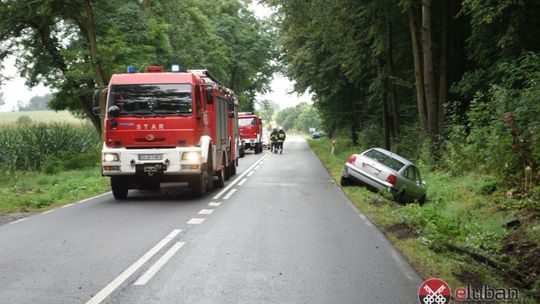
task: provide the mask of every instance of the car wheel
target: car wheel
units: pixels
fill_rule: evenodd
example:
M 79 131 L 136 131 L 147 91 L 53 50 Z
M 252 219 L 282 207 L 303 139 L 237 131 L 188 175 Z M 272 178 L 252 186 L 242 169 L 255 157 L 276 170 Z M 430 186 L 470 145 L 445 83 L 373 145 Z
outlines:
M 403 189 L 394 195 L 394 199 L 397 203 L 402 204 L 406 203 L 405 202 L 404 197 L 405 199 L 405 190 Z
M 418 201 L 420 205 L 424 205 L 426 201 L 426 195 L 423 195 Z
M 352 184 L 350 179 L 344 176 L 342 176 L 340 180 L 340 185 L 343 186 L 348 186 Z

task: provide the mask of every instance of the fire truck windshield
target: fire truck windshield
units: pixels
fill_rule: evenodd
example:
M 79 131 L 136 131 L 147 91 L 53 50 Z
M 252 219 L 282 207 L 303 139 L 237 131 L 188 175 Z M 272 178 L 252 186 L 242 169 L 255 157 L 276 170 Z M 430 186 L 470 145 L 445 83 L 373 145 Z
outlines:
M 255 118 L 240 118 L 238 121 L 239 126 L 248 126 L 255 125 Z
M 191 84 L 131 84 L 129 85 L 112 85 L 109 100 L 109 106 L 117 105 L 120 109 L 120 115 L 154 116 L 171 115 L 191 115 L 193 111 L 191 88 Z

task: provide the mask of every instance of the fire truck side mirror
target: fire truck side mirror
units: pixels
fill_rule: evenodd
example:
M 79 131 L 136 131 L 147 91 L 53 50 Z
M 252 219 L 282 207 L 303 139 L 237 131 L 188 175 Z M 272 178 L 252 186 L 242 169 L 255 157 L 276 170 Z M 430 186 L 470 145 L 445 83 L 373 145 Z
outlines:
M 112 117 L 116 117 L 120 115 L 120 108 L 118 106 L 112 105 L 114 106 L 109 107 L 108 112 L 108 114 Z
M 99 89 L 95 89 L 93 93 L 93 105 L 94 109 L 95 107 L 99 107 L 100 91 Z
M 207 104 L 212 104 L 213 102 L 213 91 L 211 87 L 207 87 L 206 90 L 206 100 Z

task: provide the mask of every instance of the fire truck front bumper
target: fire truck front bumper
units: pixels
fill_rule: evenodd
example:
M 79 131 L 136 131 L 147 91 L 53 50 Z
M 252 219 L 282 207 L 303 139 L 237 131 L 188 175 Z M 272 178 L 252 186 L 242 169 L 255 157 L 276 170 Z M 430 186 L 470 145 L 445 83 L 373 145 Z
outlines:
M 105 147 L 102 152 L 102 172 L 104 176 L 123 175 L 144 175 L 148 176 L 161 175 L 184 175 L 199 174 L 202 172 L 204 160 L 199 147 L 181 147 L 166 149 L 141 149 L 109 148 Z

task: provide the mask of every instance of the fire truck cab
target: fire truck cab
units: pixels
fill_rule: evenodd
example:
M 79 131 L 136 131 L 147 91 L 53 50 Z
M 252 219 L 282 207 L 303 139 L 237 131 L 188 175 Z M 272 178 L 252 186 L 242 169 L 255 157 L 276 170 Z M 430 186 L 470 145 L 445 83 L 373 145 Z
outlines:
M 251 149 L 254 150 L 255 154 L 261 153 L 263 151 L 262 126 L 262 119 L 258 116 L 253 113 L 249 112 L 239 112 L 238 115 L 238 119 L 241 142 L 240 158 L 245 155 L 245 150 Z
M 135 73 L 135 69 L 130 66 L 127 73 L 113 75 L 107 88 L 102 157 L 102 174 L 111 178 L 111 187 L 115 199 L 126 199 L 129 189 L 159 189 L 161 182 L 187 182 L 194 193 L 201 195 L 215 187 L 224 187 L 224 181 L 236 172 L 237 161 L 234 134 L 236 116 L 235 107 L 238 103 L 232 91 L 226 88 L 206 70 L 198 70 L 183 72 L 173 65 L 172 72 L 164 72 L 163 67 L 149 67 L 146 73 Z

